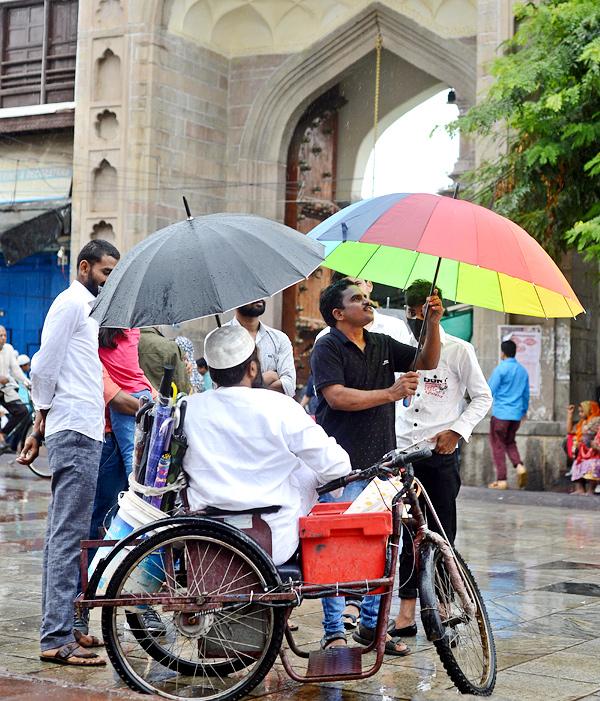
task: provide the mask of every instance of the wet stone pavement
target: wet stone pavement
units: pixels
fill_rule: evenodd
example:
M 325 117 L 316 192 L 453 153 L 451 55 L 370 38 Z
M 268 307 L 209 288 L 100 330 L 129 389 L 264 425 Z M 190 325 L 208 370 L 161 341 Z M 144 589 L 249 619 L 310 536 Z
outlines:
M 587 497 L 463 488 L 459 502 L 459 536 L 456 545 L 469 564 L 486 600 L 495 635 L 499 669 L 496 689 L 491 698 L 500 701 L 600 699 L 600 497 Z M 14 456 L 0 456 L 0 699 L 52 699 L 58 700 L 143 699 L 126 687 L 110 666 L 94 670 L 43 664 L 39 659 L 41 554 L 50 484 L 14 462 Z M 458 695 L 419 625 L 418 637 L 406 639 L 414 654 L 403 658 L 387 658 L 380 672 L 367 680 L 304 685 L 289 680 L 279 663 L 251 696 L 274 701 L 366 701 L 451 699 Z M 306 602 L 293 615 L 300 628 L 295 637 L 300 644 L 316 646 L 322 634 L 319 602 Z M 92 612 L 92 632 L 99 634 L 99 611 Z M 392 614 L 398 610 L 398 599 L 393 599 Z

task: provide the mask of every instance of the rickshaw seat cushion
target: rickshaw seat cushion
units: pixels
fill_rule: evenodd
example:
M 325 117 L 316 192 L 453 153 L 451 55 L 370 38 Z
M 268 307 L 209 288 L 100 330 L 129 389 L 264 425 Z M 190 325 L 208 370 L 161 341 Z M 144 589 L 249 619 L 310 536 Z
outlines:
M 299 562 L 299 553 L 298 551 L 286 562 L 278 566 L 277 569 L 283 583 L 287 583 L 290 579 L 293 581 L 302 581 L 302 573 Z

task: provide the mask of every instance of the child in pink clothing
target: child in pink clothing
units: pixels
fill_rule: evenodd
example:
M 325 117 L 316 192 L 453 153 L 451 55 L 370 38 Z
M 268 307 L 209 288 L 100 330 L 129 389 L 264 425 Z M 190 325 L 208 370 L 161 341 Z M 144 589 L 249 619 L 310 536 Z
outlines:
M 99 356 L 111 379 L 116 384 L 125 392 L 137 397 L 146 396 L 152 398 L 153 388 L 139 365 L 138 348 L 140 333 L 139 329 L 123 329 L 101 328 L 99 334 Z M 109 408 L 112 429 L 128 475 L 131 473 L 134 447 L 135 417 Z

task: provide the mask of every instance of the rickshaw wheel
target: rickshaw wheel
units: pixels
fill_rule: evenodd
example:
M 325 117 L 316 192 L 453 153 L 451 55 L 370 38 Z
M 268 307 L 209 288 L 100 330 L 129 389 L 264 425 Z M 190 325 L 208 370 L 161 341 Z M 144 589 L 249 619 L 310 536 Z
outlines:
M 474 614 L 470 615 L 456 591 L 442 551 L 435 543 L 424 543 L 420 562 L 420 588 L 421 606 L 437 617 L 444 635 L 433 643 L 449 676 L 461 693 L 487 697 L 492 694 L 496 680 L 496 652 L 491 626 L 483 598 L 473 576 L 461 555 L 454 549 L 457 566 L 468 594 L 474 605 Z M 427 630 L 426 620 L 422 619 L 424 626 Z
M 119 675 L 133 689 L 170 698 L 198 698 L 234 701 L 244 696 L 262 680 L 274 663 L 282 643 L 285 624 L 284 610 L 246 601 L 233 604 L 215 604 L 214 609 L 197 612 L 176 604 L 180 597 L 232 594 L 245 596 L 261 594 L 279 584 L 279 578 L 272 562 L 263 550 L 244 534 L 225 524 L 203 519 L 201 523 L 174 527 L 152 536 L 129 552 L 115 572 L 107 588 L 107 598 L 116 599 L 131 593 L 157 593 L 157 601 L 153 608 L 165 626 L 165 635 L 159 635 L 144 623 L 146 607 L 126 605 L 102 608 L 102 629 L 108 656 Z M 174 604 L 175 611 L 163 610 L 163 605 Z

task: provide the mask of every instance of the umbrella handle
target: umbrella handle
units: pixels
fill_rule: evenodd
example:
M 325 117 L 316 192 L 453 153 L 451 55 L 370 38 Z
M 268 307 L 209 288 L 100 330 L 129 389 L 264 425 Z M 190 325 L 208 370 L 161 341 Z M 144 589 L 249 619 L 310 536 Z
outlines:
M 423 324 L 419 336 L 418 343 L 411 371 L 415 371 L 420 353 L 422 349 L 424 336 L 429 310 L 429 303 L 427 302 L 425 306 Z M 438 260 L 435 272 L 430 291 L 429 297 L 433 296 L 442 259 L 441 256 Z M 408 396 L 403 399 L 403 406 L 407 408 L 410 406 L 411 400 L 410 396 Z

